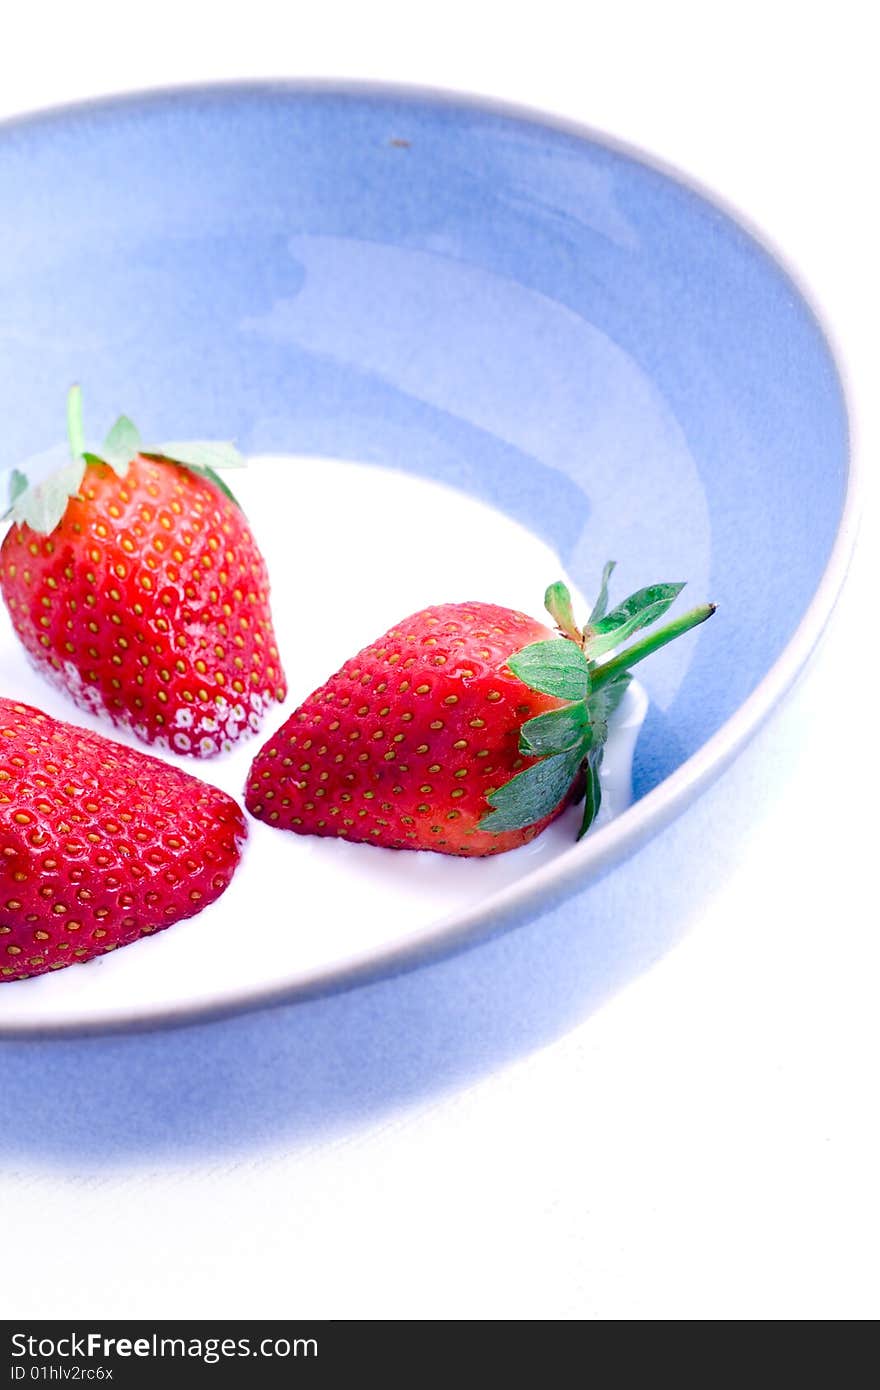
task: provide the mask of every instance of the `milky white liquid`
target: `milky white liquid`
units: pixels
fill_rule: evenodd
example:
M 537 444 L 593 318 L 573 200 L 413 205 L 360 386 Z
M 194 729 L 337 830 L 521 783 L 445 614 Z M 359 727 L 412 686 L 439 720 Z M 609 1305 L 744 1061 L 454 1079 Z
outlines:
M 331 974 L 360 958 L 426 939 L 435 923 L 466 911 L 562 855 L 574 854 L 581 809 L 572 807 L 527 847 L 485 859 L 461 859 L 429 852 L 404 852 L 282 832 L 248 818 L 250 835 L 242 863 L 224 897 L 196 917 L 90 964 L 0 988 L 0 1028 L 111 1023 L 180 1008 L 227 1003 L 260 989 Z M 227 754 L 206 761 L 167 754 L 168 759 L 241 800 L 251 758 L 303 699 L 349 657 L 411 612 L 428 605 L 474 599 L 508 606 L 541 618 L 545 587 L 565 575 L 550 547 L 510 517 L 457 490 L 408 474 L 361 464 L 287 456 L 254 458 L 246 470 L 227 475 L 265 556 L 272 584 L 273 617 L 290 693 L 284 706 L 271 709 L 259 733 Z M 0 614 L 0 691 L 136 747 L 138 741 L 79 710 L 30 669 L 3 610 Z M 603 821 L 630 804 L 632 754 L 648 701 L 634 682 L 614 719 L 602 771 Z M 576 614 L 586 615 L 591 604 L 573 589 Z

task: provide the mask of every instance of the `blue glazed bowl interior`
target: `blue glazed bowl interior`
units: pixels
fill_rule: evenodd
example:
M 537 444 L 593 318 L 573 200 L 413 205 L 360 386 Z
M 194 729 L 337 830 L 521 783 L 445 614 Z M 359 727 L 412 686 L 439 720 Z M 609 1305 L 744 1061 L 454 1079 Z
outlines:
M 711 626 L 653 658 L 648 683 L 653 702 L 636 757 L 636 795 L 643 795 L 704 743 L 736 710 L 777 659 L 816 591 L 840 521 L 847 473 L 847 427 L 840 385 L 821 331 L 785 273 L 746 233 L 706 200 L 652 167 L 576 134 L 477 106 L 412 95 L 268 87 L 178 93 L 83 108 L 9 126 L 0 138 L 0 407 L 6 464 L 56 443 L 65 390 L 73 379 L 86 385 L 90 416 L 103 421 L 124 408 L 156 437 L 234 436 L 247 452 L 288 451 L 358 459 L 425 474 L 478 495 L 517 517 L 551 543 L 583 591 L 594 591 L 605 559 L 618 559 L 618 596 L 645 583 L 687 578 L 692 602 L 713 598 L 720 607 Z M 450 539 L 450 571 L 436 599 L 505 596 L 458 594 Z M 365 555 L 382 519 L 364 517 Z M 332 555 L 332 496 L 323 523 Z

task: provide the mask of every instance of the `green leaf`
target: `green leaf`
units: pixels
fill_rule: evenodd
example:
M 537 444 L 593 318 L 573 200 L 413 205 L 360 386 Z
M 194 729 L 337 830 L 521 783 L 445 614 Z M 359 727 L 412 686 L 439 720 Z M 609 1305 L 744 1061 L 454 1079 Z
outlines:
M 624 673 L 600 688 L 592 692 L 588 704 L 588 710 L 592 722 L 602 721 L 606 724 L 613 716 L 620 704 L 632 679 L 630 673 Z
M 616 561 L 609 561 L 603 568 L 600 591 L 588 620 L 588 626 L 593 626 L 603 618 L 607 610 L 608 600 L 608 585 L 611 575 L 616 567 Z
M 506 784 L 491 794 L 488 799 L 493 809 L 482 818 L 478 828 L 495 833 L 524 828 L 535 824 L 553 811 L 563 799 L 573 783 L 583 757 L 582 749 L 576 747 L 565 752 L 545 758 L 511 778 Z
M 141 440 L 138 430 L 127 416 L 122 415 L 116 421 L 107 435 L 102 448 L 100 457 L 120 477 L 125 477 L 132 459 L 141 451 Z
M 29 484 L 27 476 L 15 467 L 10 474 L 8 498 L 9 507 L 12 508 L 21 494 L 28 488 Z
M 167 458 L 182 465 L 191 471 L 212 481 L 233 504 L 240 508 L 240 504 L 230 488 L 218 474 L 216 469 L 237 469 L 246 467 L 247 461 L 231 441 L 184 441 L 145 446 L 141 451 L 152 456 Z
M 588 662 L 578 645 L 567 639 L 550 639 L 528 645 L 509 659 L 508 666 L 516 676 L 532 689 L 566 700 L 580 700 L 589 692 L 590 674 Z
M 4 522 L 11 518 L 17 499 L 29 488 L 29 481 L 27 475 L 15 468 L 10 471 L 8 490 L 8 504 L 6 509 L 0 516 L 0 522 Z
M 530 756 L 542 756 L 563 752 L 578 744 L 586 746 L 590 737 L 590 720 L 587 703 L 581 700 L 532 718 L 522 725 L 520 732 L 520 752 Z
M 145 452 L 163 456 L 181 464 L 198 469 L 219 469 L 242 468 L 246 466 L 245 458 L 231 441 L 215 441 L 197 440 L 195 441 L 171 442 L 145 448 Z
M 545 593 L 544 604 L 546 609 L 550 613 L 558 627 L 564 634 L 579 644 L 582 638 L 582 634 L 575 621 L 573 613 L 570 593 L 566 585 L 562 581 L 558 581 L 548 587 Z
M 684 584 L 657 584 L 637 591 L 592 626 L 594 635 L 589 638 L 585 650 L 591 660 L 618 646 L 636 631 L 653 623 L 663 615 L 683 588 Z
M 77 495 L 86 467 L 85 460 L 81 457 L 60 469 L 44 480 L 21 492 L 11 510 L 12 520 L 17 523 L 29 525 L 38 534 L 48 535 L 54 530 L 64 515 L 70 498 Z
M 597 817 L 601 804 L 601 784 L 599 774 L 605 745 L 599 745 L 590 751 L 586 761 L 585 774 L 584 811 L 580 829 L 577 837 L 579 841 L 587 832 Z

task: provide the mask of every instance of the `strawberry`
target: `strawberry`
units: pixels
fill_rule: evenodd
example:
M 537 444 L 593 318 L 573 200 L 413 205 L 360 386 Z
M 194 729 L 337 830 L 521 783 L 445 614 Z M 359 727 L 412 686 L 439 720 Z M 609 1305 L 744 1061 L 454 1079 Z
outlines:
M 232 797 L 153 757 L 52 718 L 34 708 L 0 697 L 0 861 L 3 877 L 0 892 L 0 982 L 11 982 L 88 960 L 195 915 L 226 890 L 239 860 L 246 829 L 242 812 Z
M 404 620 L 348 662 L 300 706 L 254 758 L 245 801 L 250 813 L 274 826 L 299 833 L 339 837 L 395 849 L 430 849 L 454 855 L 484 856 L 520 846 L 535 837 L 572 799 L 585 798 L 582 835 L 596 817 L 600 795 L 598 776 L 609 720 L 629 681 L 628 667 L 712 614 L 711 604 L 694 610 L 601 664 L 596 660 L 663 615 L 683 586 L 669 583 L 640 590 L 608 613 L 607 583 L 614 564 L 605 568 L 600 595 L 584 630 L 575 626 L 568 590 L 560 583 L 550 586 L 544 600 L 557 625 L 558 634 L 524 614 L 486 603 L 466 602 L 425 609 Z
M 155 746 L 205 758 L 228 748 L 242 735 L 257 729 L 269 703 L 285 699 L 286 687 L 272 626 L 267 569 L 241 510 L 213 467 L 242 463 L 233 447 L 202 442 L 144 447 L 132 423 L 121 416 L 98 455 L 83 446 L 78 388 L 73 389 L 68 407 L 72 461 L 46 481 L 29 488 L 23 473 L 13 473 L 11 514 L 14 522 L 0 549 L 0 586 L 15 630 L 34 664 L 88 711 L 103 714 Z

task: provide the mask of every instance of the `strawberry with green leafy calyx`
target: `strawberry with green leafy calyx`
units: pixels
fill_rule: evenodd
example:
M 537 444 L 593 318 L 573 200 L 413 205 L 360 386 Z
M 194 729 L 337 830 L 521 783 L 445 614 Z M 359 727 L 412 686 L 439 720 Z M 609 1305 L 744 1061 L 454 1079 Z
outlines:
M 128 417 L 120 416 L 100 447 L 88 448 L 82 430 L 81 394 L 75 386 L 68 396 L 69 460 L 32 486 L 20 469 L 11 474 L 9 518 L 13 522 L 0 549 L 0 586 L 16 632 L 35 666 L 92 713 L 102 714 L 158 747 L 203 758 L 230 748 L 241 736 L 257 730 L 268 705 L 285 698 L 286 686 L 272 625 L 267 568 L 239 505 L 216 470 L 241 467 L 244 461 L 232 444 L 203 441 L 146 445 Z
M 278 828 L 401 849 L 429 849 L 465 857 L 494 854 L 527 843 L 579 795 L 586 800 L 581 835 L 595 819 L 600 801 L 599 770 L 611 717 L 625 691 L 631 665 L 705 619 L 715 610 L 709 605 L 694 610 L 604 661 L 599 660 L 663 615 L 683 586 L 670 584 L 643 589 L 609 612 L 607 586 L 613 565 L 607 565 L 599 598 L 583 631 L 576 626 L 567 589 L 554 583 L 544 599 L 559 632 L 519 612 L 486 603 L 446 604 L 412 614 L 348 661 L 302 704 L 253 759 L 245 800 L 250 813 Z

